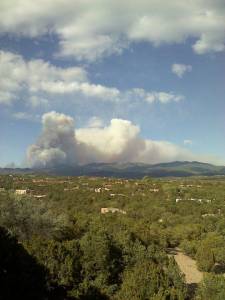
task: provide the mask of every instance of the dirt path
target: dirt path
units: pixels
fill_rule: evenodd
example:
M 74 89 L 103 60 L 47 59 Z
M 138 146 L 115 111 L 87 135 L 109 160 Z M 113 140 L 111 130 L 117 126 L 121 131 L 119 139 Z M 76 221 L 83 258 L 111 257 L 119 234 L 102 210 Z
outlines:
M 185 277 L 185 280 L 187 284 L 191 284 L 195 283 L 196 284 L 200 282 L 203 278 L 203 273 L 198 270 L 197 268 L 196 261 L 181 252 L 180 249 L 174 249 L 174 253 L 173 254 L 174 258 L 178 265 L 182 273 L 184 273 Z

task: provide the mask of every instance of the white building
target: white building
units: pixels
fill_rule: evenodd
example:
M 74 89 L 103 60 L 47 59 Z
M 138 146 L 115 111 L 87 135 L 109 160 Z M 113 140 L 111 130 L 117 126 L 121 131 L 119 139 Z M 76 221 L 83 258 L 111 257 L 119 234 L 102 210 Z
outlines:
M 116 208 L 101 208 L 101 213 L 104 214 L 109 212 L 113 213 L 118 212 L 124 214 L 126 214 L 126 211 Z
M 16 191 L 15 189 L 15 194 L 20 195 L 26 195 L 27 194 L 27 190 L 25 189 L 26 190 L 18 189 Z

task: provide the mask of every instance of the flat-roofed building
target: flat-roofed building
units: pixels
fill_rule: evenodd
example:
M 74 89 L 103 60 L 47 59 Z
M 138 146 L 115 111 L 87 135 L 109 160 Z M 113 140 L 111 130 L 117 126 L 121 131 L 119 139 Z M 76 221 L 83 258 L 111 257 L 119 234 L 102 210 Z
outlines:
M 20 195 L 26 195 L 27 194 L 27 190 L 25 189 L 16 189 L 15 192 L 15 194 Z
M 104 214 L 111 212 L 112 213 L 118 212 L 119 213 L 126 214 L 126 211 L 116 208 L 108 207 L 110 208 L 101 208 L 101 213 Z

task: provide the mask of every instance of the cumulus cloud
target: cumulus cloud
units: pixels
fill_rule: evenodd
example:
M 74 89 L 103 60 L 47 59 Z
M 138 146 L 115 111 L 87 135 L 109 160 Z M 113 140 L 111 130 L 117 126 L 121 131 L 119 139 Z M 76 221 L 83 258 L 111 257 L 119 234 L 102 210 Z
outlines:
M 117 0 L 89 0 L 83 1 L 61 0 L 41 0 L 37 1 L 23 0 L 1 0 L 0 5 L 0 32 L 33 37 L 39 36 L 50 33 L 56 34 L 59 40 L 60 51 L 58 55 L 67 56 L 74 56 L 76 59 L 93 61 L 104 56 L 114 53 L 120 53 L 132 43 L 136 43 L 142 41 L 146 41 L 158 46 L 162 44 L 181 43 L 190 38 L 194 41 L 192 46 L 194 51 L 199 54 L 224 51 L 225 47 L 225 5 L 223 0 L 195 0 L 187 1 L 173 0 L 169 1 L 165 0 L 141 0 L 137 2 L 132 2 L 128 0 L 121 1 Z
M 87 73 L 83 68 L 79 67 L 60 68 L 42 60 L 35 60 L 25 61 L 22 56 L 8 52 L 0 51 L 0 71 L 1 75 L 0 82 L 0 103 L 10 104 L 16 99 L 18 99 L 18 94 L 23 91 L 27 92 L 30 96 L 29 101 L 32 106 L 45 105 L 49 104 L 47 99 L 39 96 L 38 93 L 49 95 L 78 94 L 91 98 L 95 98 L 109 100 L 115 100 L 120 94 L 119 89 L 106 87 L 99 84 L 91 84 L 87 77 Z
M 114 102 L 135 100 L 144 101 L 151 103 L 155 102 L 168 103 L 173 101 L 177 102 L 184 97 L 170 92 L 153 92 L 138 88 L 124 91 L 121 91 L 115 87 L 109 87 L 99 84 L 92 84 L 88 78 L 88 75 L 85 69 L 80 67 L 73 67 L 63 68 L 57 67 L 45 61 L 38 59 L 29 60 L 29 61 L 24 60 L 22 56 L 9 52 L 0 51 L 0 72 L 1 76 L 0 81 L 0 104 L 11 104 L 15 101 L 20 99 L 20 94 L 27 95 L 26 100 L 33 108 L 40 106 L 47 108 L 50 104 L 48 98 L 66 95 L 70 95 L 76 97 L 82 97 L 104 101 L 110 101 Z
M 52 111 L 43 115 L 42 120 L 42 131 L 36 143 L 30 146 L 27 151 L 27 161 L 29 165 L 34 167 L 51 166 L 56 166 L 62 164 L 70 165 L 83 164 L 93 162 L 137 162 L 152 163 L 167 162 L 177 160 L 192 160 L 196 157 L 188 150 L 166 141 L 156 141 L 142 138 L 140 134 L 140 128 L 130 121 L 121 119 L 112 119 L 108 126 L 100 127 L 98 126 L 75 129 L 74 124 L 74 120 L 69 116 Z
M 191 65 L 179 64 L 176 63 L 171 66 L 171 71 L 180 78 L 184 77 L 183 76 L 186 72 L 190 72 L 192 71 L 192 67 Z
M 42 60 L 35 60 L 25 61 L 22 56 L 10 52 L 0 51 L 0 71 L 1 75 L 0 82 L 0 103 L 11 103 L 13 100 L 18 99 L 18 94 L 23 91 L 28 92 L 32 96 L 39 92 L 54 93 L 70 92 L 72 86 L 74 90 L 73 84 L 79 86 L 87 77 L 86 71 L 79 67 L 72 67 L 65 69 L 54 66 Z M 38 98 L 31 98 L 32 104 L 37 104 Z

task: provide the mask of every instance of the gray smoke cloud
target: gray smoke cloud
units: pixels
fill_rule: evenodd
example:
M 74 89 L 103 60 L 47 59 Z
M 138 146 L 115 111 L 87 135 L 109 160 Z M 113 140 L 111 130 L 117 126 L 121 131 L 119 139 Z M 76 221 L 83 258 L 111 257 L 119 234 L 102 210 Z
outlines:
M 188 150 L 165 141 L 155 141 L 148 139 L 143 139 L 140 135 L 140 128 L 128 120 L 118 119 L 112 119 L 108 126 L 102 127 L 98 124 L 94 127 L 90 127 L 75 129 L 74 119 L 69 116 L 53 111 L 42 115 L 42 131 L 35 144 L 28 147 L 27 154 L 27 161 L 28 165 L 33 167 L 54 166 L 62 164 L 70 165 L 83 164 L 93 162 L 137 162 L 152 163 L 167 162 L 177 160 L 193 160 L 197 158 Z
M 54 111 L 43 115 L 42 119 L 42 123 L 43 127 L 42 132 L 39 138 L 36 143 L 30 146 L 27 152 L 27 158 L 29 165 L 37 167 L 44 166 L 52 166 L 57 164 L 68 163 L 74 163 L 78 160 L 77 153 L 77 145 L 74 134 L 74 120 L 70 117 L 62 114 L 56 113 Z

